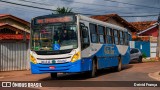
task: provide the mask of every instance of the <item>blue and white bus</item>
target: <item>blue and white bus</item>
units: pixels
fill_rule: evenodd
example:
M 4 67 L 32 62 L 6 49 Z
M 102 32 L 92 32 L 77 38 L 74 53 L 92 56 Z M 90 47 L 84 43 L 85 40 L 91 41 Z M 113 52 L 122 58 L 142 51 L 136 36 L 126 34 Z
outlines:
M 111 24 L 97 20 L 78 14 L 70 14 L 66 15 L 49 15 L 36 17 L 32 19 L 31 28 L 31 41 L 30 62 L 32 75 L 33 74 L 51 73 L 51 78 L 55 78 L 57 77 L 57 73 L 69 73 L 82 72 L 89 71 L 91 76 L 92 77 L 96 76 L 97 69 L 101 69 L 109 67 L 115 67 L 119 72 L 121 69 L 123 64 L 128 64 L 130 60 L 130 52 L 129 41 L 131 37 L 130 33 L 127 29 Z

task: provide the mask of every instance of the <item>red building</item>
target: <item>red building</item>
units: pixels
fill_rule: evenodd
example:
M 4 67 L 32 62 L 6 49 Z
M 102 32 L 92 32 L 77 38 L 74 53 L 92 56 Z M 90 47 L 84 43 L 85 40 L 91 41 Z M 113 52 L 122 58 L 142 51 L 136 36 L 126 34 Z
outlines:
M 137 37 L 134 39 L 146 41 L 150 41 L 154 40 L 155 42 L 155 40 L 158 36 L 158 23 L 155 21 L 145 21 L 141 22 L 132 22 L 131 24 L 140 30 L 139 31 L 137 34 Z

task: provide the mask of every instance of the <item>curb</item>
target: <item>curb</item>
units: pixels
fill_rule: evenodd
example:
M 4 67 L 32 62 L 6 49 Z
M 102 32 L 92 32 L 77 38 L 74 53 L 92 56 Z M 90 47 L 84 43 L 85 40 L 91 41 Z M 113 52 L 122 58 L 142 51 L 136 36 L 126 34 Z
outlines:
M 160 81 L 160 71 L 157 72 L 151 73 L 148 74 L 149 78 L 150 77 L 158 81 Z

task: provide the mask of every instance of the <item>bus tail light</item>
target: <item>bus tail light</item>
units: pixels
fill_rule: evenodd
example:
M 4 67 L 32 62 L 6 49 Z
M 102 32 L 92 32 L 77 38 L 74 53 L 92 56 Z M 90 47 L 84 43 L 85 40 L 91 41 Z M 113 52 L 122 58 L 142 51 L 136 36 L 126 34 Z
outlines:
M 71 62 L 74 62 L 78 60 L 79 58 L 80 60 L 80 52 L 76 52 L 78 53 L 74 54 L 71 60 Z
M 30 55 L 30 59 L 32 63 L 36 64 L 37 63 L 35 57 L 34 59 L 33 55 Z

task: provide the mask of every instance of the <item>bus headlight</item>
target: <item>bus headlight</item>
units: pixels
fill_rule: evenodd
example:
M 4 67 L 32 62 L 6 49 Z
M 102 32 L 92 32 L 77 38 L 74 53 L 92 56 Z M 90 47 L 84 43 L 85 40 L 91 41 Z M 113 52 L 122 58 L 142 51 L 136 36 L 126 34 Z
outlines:
M 33 55 L 30 55 L 30 59 L 32 63 L 36 64 L 37 63 L 35 57 L 34 59 Z
M 76 52 L 78 53 L 74 54 L 71 60 L 71 62 L 74 62 L 78 60 L 79 58 L 80 60 L 80 52 Z

